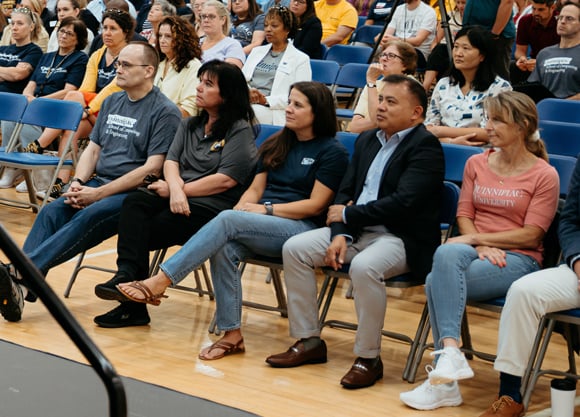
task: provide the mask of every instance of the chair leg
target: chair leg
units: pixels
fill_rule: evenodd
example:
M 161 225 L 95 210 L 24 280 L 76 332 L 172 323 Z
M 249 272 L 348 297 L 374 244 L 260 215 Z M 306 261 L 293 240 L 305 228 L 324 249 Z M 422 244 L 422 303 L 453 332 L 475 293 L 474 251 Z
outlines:
M 463 316 L 461 327 L 461 331 L 462 349 L 465 349 L 465 357 L 469 360 L 473 360 L 473 347 L 469 327 L 467 315 L 467 311 L 465 309 Z
M 547 326 L 548 321 L 546 317 L 547 316 L 543 316 L 538 326 L 538 328 L 534 342 L 532 348 L 526 369 L 522 378 L 522 383 L 521 392 L 524 393 L 526 392 L 529 382 L 532 369 L 537 361 L 538 351 L 542 342 L 544 336 L 544 332 Z
M 403 380 L 414 383 L 418 366 L 421 361 L 425 348 L 426 340 L 430 330 L 428 307 L 426 302 L 425 303 L 417 329 L 416 333 L 410 348 L 403 374 Z
M 322 307 L 319 320 L 320 326 L 321 329 L 327 325 L 326 318 L 338 283 L 339 278 L 335 277 L 328 277 L 324 278 L 330 280 L 330 286 L 327 291 L 326 298 Z M 320 303 L 324 300 L 320 299 Z
M 288 317 L 287 310 L 287 304 L 284 286 L 282 282 L 281 274 L 281 270 L 271 268 L 270 271 L 272 282 L 274 286 L 278 307 L 280 309 L 280 313 L 282 317 L 286 318 Z
M 202 264 L 201 269 L 203 275 L 207 290 L 207 293 L 211 301 L 212 300 L 213 301 L 215 297 L 214 296 L 213 287 L 205 264 L 206 263 Z
M 64 293 L 64 298 L 69 298 L 70 293 L 73 286 L 79 273 L 82 268 L 81 265 L 83 261 L 87 251 L 83 251 L 80 255 L 79 253 L 79 258 L 76 264 L 72 274 L 70 278 Z

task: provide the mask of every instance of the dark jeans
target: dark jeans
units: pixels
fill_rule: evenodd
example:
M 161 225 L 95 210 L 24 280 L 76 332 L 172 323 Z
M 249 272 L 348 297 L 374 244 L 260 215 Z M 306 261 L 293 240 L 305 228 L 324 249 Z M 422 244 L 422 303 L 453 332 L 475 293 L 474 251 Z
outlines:
M 124 273 L 132 279 L 139 280 L 147 278 L 149 270 L 149 251 L 160 249 L 176 245 L 182 245 L 205 224 L 218 214 L 214 211 L 207 208 L 190 203 L 191 214 L 187 216 L 172 213 L 169 206 L 169 199 L 164 198 L 141 191 L 135 191 L 127 196 L 123 204 L 120 216 L 117 249 L 117 263 L 118 271 Z

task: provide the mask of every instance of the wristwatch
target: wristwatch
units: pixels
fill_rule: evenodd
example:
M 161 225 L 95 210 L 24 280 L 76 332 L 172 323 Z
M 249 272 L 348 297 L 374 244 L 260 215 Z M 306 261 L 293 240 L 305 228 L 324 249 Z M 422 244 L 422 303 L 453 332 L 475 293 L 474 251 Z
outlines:
M 75 177 L 70 181 L 71 183 L 75 181 L 79 183 L 81 185 L 85 185 L 85 182 L 77 177 Z
M 264 203 L 264 206 L 266 210 L 266 215 L 273 215 L 273 207 L 272 203 L 268 201 Z
M 367 84 L 366 84 L 368 88 L 376 88 L 376 83 L 367 82 Z

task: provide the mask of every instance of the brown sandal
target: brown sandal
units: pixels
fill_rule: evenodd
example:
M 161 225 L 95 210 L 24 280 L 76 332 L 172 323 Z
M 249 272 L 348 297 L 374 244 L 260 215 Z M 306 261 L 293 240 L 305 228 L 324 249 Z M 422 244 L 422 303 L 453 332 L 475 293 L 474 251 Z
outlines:
M 199 354 L 199 358 L 203 360 L 217 360 L 229 355 L 245 352 L 244 342 L 243 338 L 235 344 L 230 343 L 225 341 L 221 339 L 211 345 L 205 354 L 201 353 Z M 204 356 L 208 354 L 215 349 L 219 349 L 223 350 L 222 354 L 214 357 Z
M 153 294 L 150 288 L 145 285 L 142 281 L 133 281 L 126 284 L 130 287 L 140 291 L 144 298 L 137 298 L 127 293 L 120 285 L 116 285 L 116 288 L 128 299 L 135 302 L 144 303 L 153 305 L 158 306 L 161 302 L 161 298 L 169 298 L 164 294 Z

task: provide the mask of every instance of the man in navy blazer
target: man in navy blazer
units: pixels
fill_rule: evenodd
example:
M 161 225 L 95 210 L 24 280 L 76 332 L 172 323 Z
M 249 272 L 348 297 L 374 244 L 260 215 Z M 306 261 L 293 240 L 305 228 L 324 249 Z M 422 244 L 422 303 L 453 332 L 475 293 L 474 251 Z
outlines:
M 393 75 L 385 78 L 385 85 L 380 93 L 377 114 L 378 129 L 362 133 L 357 139 L 353 156 L 333 205 L 328 210 L 327 227 L 297 235 L 287 241 L 283 249 L 285 279 L 288 291 L 288 309 L 291 335 L 300 339 L 286 352 L 271 356 L 266 361 L 274 367 L 292 367 L 310 363 L 322 363 L 327 361 L 326 345 L 320 336 L 318 319 L 316 278 L 314 268 L 326 265 L 338 269 L 349 263 L 358 320 L 358 327 L 354 351 L 358 357 L 351 369 L 340 381 L 345 388 L 360 388 L 372 385 L 383 376 L 383 367 L 380 357 L 381 335 L 386 309 L 385 279 L 408 272 L 423 279 L 431 268 L 433 254 L 440 241 L 439 216 L 444 168 L 444 158 L 438 139 L 425 129 L 423 123 L 427 102 L 426 94 L 417 81 L 405 76 Z

